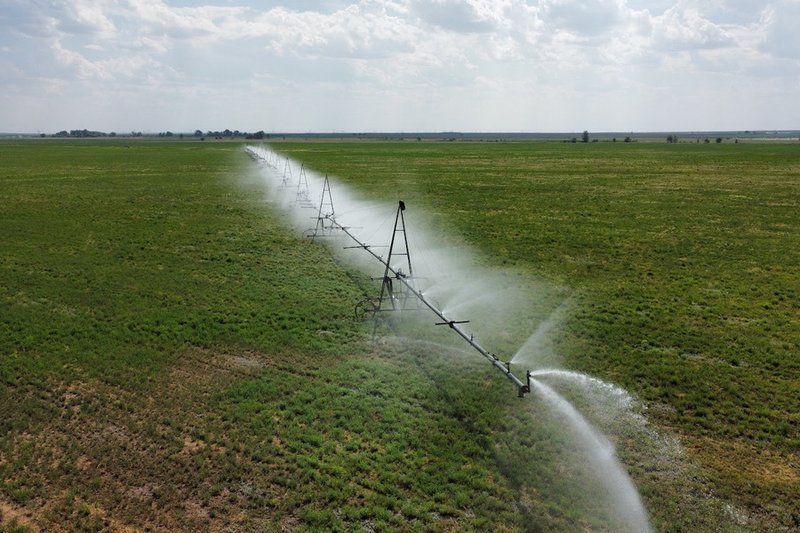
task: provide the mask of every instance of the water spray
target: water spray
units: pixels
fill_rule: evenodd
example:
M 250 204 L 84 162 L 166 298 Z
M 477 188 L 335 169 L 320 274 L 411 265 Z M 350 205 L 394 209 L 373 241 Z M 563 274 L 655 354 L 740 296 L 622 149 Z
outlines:
M 406 232 L 404 214 L 406 207 L 404 201 L 399 200 L 388 258 L 384 258 L 373 251 L 371 246 L 364 243 L 353 234 L 348 227 L 342 225 L 331 215 L 328 219 L 333 227 L 340 230 L 357 244 L 353 248 L 363 249 L 384 266 L 384 274 L 382 281 L 381 294 L 373 311 L 373 315 L 382 310 L 382 302 L 388 299 L 393 310 L 409 309 L 396 295 L 397 291 L 394 287 L 394 281 L 398 281 L 405 289 L 405 300 L 411 296 L 416 297 L 415 301 L 424 305 L 441 320 L 434 325 L 446 325 L 489 361 L 498 370 L 517 387 L 518 397 L 522 398 L 525 394 L 530 392 L 530 376 L 527 383 L 520 380 L 511 370 L 510 361 L 502 363 L 496 355 L 491 353 L 478 343 L 471 334 L 467 334 L 459 325 L 470 322 L 465 320 L 454 320 L 449 318 L 431 302 L 413 284 L 413 271 Z M 405 256 L 408 269 L 408 274 L 391 266 L 392 254 Z M 402 234 L 406 252 L 394 252 L 395 238 L 398 233 Z
M 347 248 L 363 249 L 384 266 L 380 295 L 375 303 L 371 301 L 361 302 L 357 308 L 375 315 L 383 310 L 400 311 L 419 308 L 418 303 L 429 309 L 440 321 L 434 325 L 446 325 L 489 361 L 492 365 L 516 386 L 520 398 L 531 391 L 530 372 L 525 383 L 512 372 L 510 360 L 504 362 L 477 342 L 472 334 L 467 334 L 460 326 L 469 320 L 455 320 L 448 317 L 414 286 L 413 267 L 409 250 L 405 219 L 406 204 L 403 200 L 399 200 L 387 258 L 385 259 L 373 251 L 373 247 L 363 242 L 351 232 L 350 228 L 336 221 L 329 179 L 326 175 L 316 219 L 317 223 L 314 229 L 307 232 L 312 238 L 334 229 L 340 231 L 356 244 Z M 403 262 L 407 271 L 392 266 L 391 261 L 398 256 L 406 258 Z M 283 184 L 286 185 L 291 172 L 287 157 L 284 167 Z M 298 190 L 298 196 L 303 183 L 308 188 L 307 181 L 303 182 L 305 176 L 304 167 L 301 166 Z M 248 152 L 253 158 L 266 162 L 265 158 L 248 148 Z
M 514 384 L 520 399 L 534 390 L 557 412 L 563 417 L 579 439 L 594 467 L 604 474 L 600 476 L 608 493 L 608 498 L 617 515 L 622 519 L 621 528 L 632 531 L 650 531 L 647 513 L 633 484 L 616 457 L 613 445 L 589 424 L 571 403 L 544 383 L 541 378 L 552 376 L 574 380 L 582 384 L 601 387 L 604 391 L 617 393 L 622 390 L 600 380 L 579 373 L 555 369 L 526 370 L 524 381 L 512 373 L 512 365 L 534 340 L 544 333 L 565 308 L 562 303 L 510 360 L 503 361 L 484 347 L 462 328 L 469 320 L 454 320 L 424 295 L 415 282 L 405 223 L 406 204 L 403 200 L 398 201 L 393 231 L 385 259 L 374 250 L 385 246 L 372 246 L 359 239 L 350 228 L 336 219 L 329 179 L 325 176 L 318 208 L 307 200 L 308 183 L 305 177 L 305 169 L 301 165 L 294 205 L 316 210 L 315 227 L 304 232 L 312 239 L 338 234 L 346 236 L 353 244 L 343 248 L 364 250 L 383 266 L 383 276 L 373 280 L 381 282 L 380 295 L 375 299 L 365 300 L 356 305 L 356 316 L 371 314 L 377 327 L 378 313 L 428 309 L 438 318 L 434 325 L 446 326 L 457 334 L 473 349 L 489 361 L 492 366 Z M 281 176 L 278 153 L 247 147 L 246 151 L 254 159 L 270 167 L 276 176 Z M 288 156 L 283 167 L 281 189 L 286 189 L 293 178 Z M 402 267 L 391 265 L 398 257 L 402 259 Z

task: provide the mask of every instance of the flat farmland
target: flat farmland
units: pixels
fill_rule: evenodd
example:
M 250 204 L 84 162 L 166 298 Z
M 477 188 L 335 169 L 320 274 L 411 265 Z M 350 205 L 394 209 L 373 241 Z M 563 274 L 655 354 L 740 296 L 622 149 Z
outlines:
M 606 509 L 586 499 L 566 463 L 579 464 L 579 452 L 558 460 L 558 450 L 574 448 L 540 406 L 523 413 L 508 387 L 478 360 L 461 360 L 454 378 L 452 354 L 411 346 L 371 343 L 371 325 L 353 319 L 353 305 L 376 289 L 366 274 L 338 261 L 327 248 L 303 238 L 274 204 L 254 164 L 236 142 L 116 140 L 92 141 L 2 141 L 0 149 L 0 530 L 204 529 L 229 530 L 538 530 L 615 529 Z M 623 431 L 614 437 L 656 530 L 792 530 L 800 521 L 796 495 L 800 490 L 800 146 L 793 144 L 546 143 L 350 142 L 275 142 L 273 148 L 374 198 L 422 208 L 442 238 L 476 251 L 482 264 L 568 288 L 574 301 L 554 343 L 567 367 L 622 386 L 642 400 L 649 423 L 665 437 L 678 436 L 683 452 L 678 466 L 661 464 L 648 450 L 626 445 Z
M 649 420 L 665 431 L 677 433 L 688 455 L 701 466 L 715 492 L 757 516 L 762 527 L 799 527 L 800 513 L 796 497 L 800 490 L 800 189 L 800 144 L 793 144 L 515 143 L 410 142 L 274 143 L 276 148 L 317 170 L 334 176 L 374 197 L 394 196 L 434 214 L 434 231 L 455 234 L 482 253 L 488 265 L 519 268 L 576 290 L 578 303 L 567 320 L 558 344 L 568 366 L 623 386 L 647 403 Z

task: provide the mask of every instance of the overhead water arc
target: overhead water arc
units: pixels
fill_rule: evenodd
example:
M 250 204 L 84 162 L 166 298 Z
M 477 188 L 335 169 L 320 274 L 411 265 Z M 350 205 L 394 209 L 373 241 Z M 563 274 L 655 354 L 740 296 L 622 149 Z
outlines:
M 604 480 L 610 481 L 609 494 L 614 494 L 610 501 L 632 531 L 649 531 L 647 516 L 632 482 L 620 465 L 613 447 L 605 437 L 591 427 L 573 405 L 545 384 L 533 378 L 530 382 L 553 409 L 565 415 L 590 456 L 594 468 L 601 470 L 606 474 Z M 461 259 L 442 253 L 441 247 L 435 246 L 436 240 L 421 227 L 415 226 L 413 230 L 414 238 L 426 252 L 423 257 L 434 257 L 433 261 L 415 261 L 415 270 L 425 282 L 416 288 L 415 295 L 443 320 L 447 320 L 440 311 L 430 305 L 431 293 L 446 303 L 438 308 L 447 308 L 449 302 L 464 302 L 466 296 L 479 285 L 481 290 L 503 288 L 486 286 L 486 279 L 491 278 L 488 271 L 465 266 Z M 362 214 L 381 206 L 384 213 L 393 212 L 387 204 L 372 201 L 370 209 L 365 209 L 356 196 L 343 185 L 336 184 L 336 205 L 346 205 L 344 212 L 337 206 L 335 224 L 359 244 L 359 248 L 371 248 L 364 244 L 363 229 L 368 228 L 375 229 L 375 221 Z M 445 322 L 504 373 L 506 365 L 473 341 L 471 334 L 450 322 Z M 529 339 L 536 339 L 537 334 L 548 333 L 567 308 L 563 302 L 539 327 Z M 325 179 L 318 174 L 306 171 L 310 196 L 321 196 Z M 293 188 L 285 186 L 274 190 L 281 196 L 284 207 L 298 206 L 290 198 Z M 296 221 L 298 212 L 304 212 L 304 217 L 298 221 L 301 227 L 308 227 L 312 212 L 308 210 L 288 209 Z M 583 375 L 555 369 L 539 372 L 538 376 L 551 375 L 568 376 L 573 379 Z M 507 302 L 501 300 L 488 307 L 493 314 L 501 307 L 509 307 Z M 582 384 L 596 385 L 602 381 L 584 376 Z M 279 173 L 279 167 L 272 166 L 267 171 L 274 179 Z M 377 259 L 382 260 L 373 250 L 367 250 Z M 290 160 L 286 157 L 284 167 L 289 168 Z M 506 375 L 511 378 L 510 361 Z M 524 384 L 515 378 L 521 391 Z M 362 217 L 353 217 L 352 213 L 361 213 Z M 627 514 L 624 508 L 632 508 Z
M 591 460 L 591 465 L 607 490 L 607 498 L 620 522 L 620 526 L 633 533 L 647 532 L 651 531 L 648 515 L 642 503 L 637 489 L 617 458 L 614 446 L 608 439 L 592 427 L 586 419 L 567 400 L 541 381 L 533 379 L 531 385 L 553 410 L 564 416 L 570 428 L 587 455 Z

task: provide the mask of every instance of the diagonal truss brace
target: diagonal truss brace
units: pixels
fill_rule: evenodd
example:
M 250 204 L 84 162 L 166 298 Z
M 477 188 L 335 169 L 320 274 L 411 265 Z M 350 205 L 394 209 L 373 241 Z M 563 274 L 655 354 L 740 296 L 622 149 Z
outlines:
M 384 259 L 372 250 L 370 246 L 362 242 L 346 227 L 337 222 L 334 217 L 329 217 L 332 226 L 339 229 L 358 245 L 353 247 L 363 249 L 384 265 L 384 285 L 381 289 L 383 293 L 387 279 L 396 280 L 403 285 L 406 291 L 415 297 L 417 301 L 429 309 L 440 321 L 436 325 L 446 325 L 489 361 L 499 371 L 517 387 L 518 396 L 522 397 L 531 390 L 531 376 L 529 371 L 526 376 L 526 382 L 521 381 L 511 370 L 509 362 L 500 361 L 498 357 L 487 350 L 475 340 L 473 335 L 469 335 L 459 326 L 467 321 L 458 321 L 449 318 L 423 295 L 421 291 L 417 290 L 411 282 L 411 278 L 400 270 L 392 267 L 388 259 Z M 402 212 L 406 210 L 404 202 L 399 201 L 397 219 L 402 220 Z M 409 257 L 409 274 L 411 272 Z M 405 240 L 404 224 L 403 232 Z

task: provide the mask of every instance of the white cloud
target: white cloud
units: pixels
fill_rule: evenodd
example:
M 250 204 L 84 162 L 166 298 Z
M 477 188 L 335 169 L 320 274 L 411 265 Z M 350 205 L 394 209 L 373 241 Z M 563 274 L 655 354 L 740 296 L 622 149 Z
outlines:
M 657 50 L 674 51 L 693 49 L 718 48 L 730 46 L 734 44 L 726 29 L 710 21 L 697 9 L 691 6 L 678 5 L 669 9 L 662 15 L 654 18 L 653 22 L 654 28 L 654 44 Z
M 237 39 L 247 37 L 264 40 L 270 50 L 277 54 L 311 55 L 333 57 L 381 58 L 412 50 L 414 42 L 423 36 L 419 30 L 402 19 L 382 13 L 376 13 L 365 10 L 356 5 L 330 14 L 294 12 L 283 8 L 276 8 L 249 21 L 241 21 L 225 29 L 224 39 Z
M 238 0 L 209 0 L 177 5 L 168 0 L 5 0 L 0 7 L 0 45 L 4 67 L 0 76 L 8 93 L 29 94 L 23 101 L 73 109 L 77 103 L 55 98 L 88 93 L 106 95 L 111 103 L 115 94 L 142 107 L 136 118 L 154 121 L 153 128 L 178 129 L 167 121 L 190 115 L 213 117 L 223 115 L 223 103 L 231 116 L 252 122 L 282 117 L 281 129 L 296 130 L 289 111 L 302 95 L 306 109 L 315 109 L 321 121 L 314 127 L 312 114 L 303 115 L 307 129 L 392 129 L 389 117 L 408 128 L 414 123 L 441 130 L 456 124 L 467 129 L 573 129 L 578 111 L 598 125 L 577 126 L 607 128 L 635 117 L 644 128 L 658 129 L 664 122 L 685 120 L 687 129 L 713 128 L 713 124 L 695 124 L 698 114 L 685 111 L 680 94 L 712 95 L 722 86 L 759 101 L 785 102 L 800 78 L 800 37 L 794 26 L 800 18 L 800 1 L 776 0 L 758 4 L 745 0 L 712 0 L 702 3 L 679 0 L 343 0 L 293 2 Z M 635 112 L 613 106 L 640 105 L 659 101 L 667 110 Z M 241 106 L 260 95 L 268 95 L 274 108 Z M 130 97 L 146 85 L 149 101 Z M 328 104 L 340 107 L 336 113 L 323 111 Z M 75 121 L 90 116 L 75 109 Z M 0 108 L 0 123 L 12 115 Z M 470 107 L 458 117 L 459 106 Z M 648 95 L 672 95 L 660 100 Z M 107 114 L 119 120 L 119 110 Z M 729 123 L 730 113 L 718 123 Z
M 69 33 L 84 33 L 93 34 L 100 38 L 111 39 L 116 35 L 116 26 L 104 13 L 113 4 L 109 1 L 97 0 L 71 0 L 64 2 L 51 2 L 50 7 L 60 12 L 59 23 L 59 30 Z
M 174 37 L 181 38 L 201 37 L 218 34 L 222 25 L 229 22 L 239 20 L 247 10 L 241 7 L 223 7 L 206 5 L 195 7 L 171 7 L 163 0 L 122 0 L 120 4 L 126 12 L 126 17 L 131 19 L 132 23 L 138 25 L 146 32 L 162 32 Z

